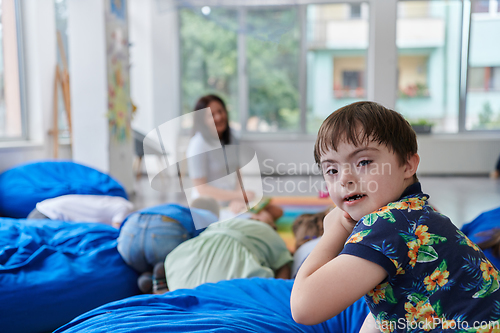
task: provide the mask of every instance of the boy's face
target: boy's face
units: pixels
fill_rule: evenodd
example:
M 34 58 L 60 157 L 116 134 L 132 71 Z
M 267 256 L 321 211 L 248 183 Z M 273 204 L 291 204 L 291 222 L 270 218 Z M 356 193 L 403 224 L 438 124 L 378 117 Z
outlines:
M 406 164 L 401 166 L 397 156 L 386 147 L 375 142 L 363 143 L 358 146 L 343 141 L 337 146 L 338 150 L 330 150 L 325 154 L 321 156 L 321 168 L 328 187 L 329 194 L 334 203 L 341 209 L 346 212 L 356 221 L 360 220 L 363 216 L 373 212 L 389 203 L 398 199 L 407 187 L 413 183 L 413 175 L 415 170 L 408 170 L 410 166 Z

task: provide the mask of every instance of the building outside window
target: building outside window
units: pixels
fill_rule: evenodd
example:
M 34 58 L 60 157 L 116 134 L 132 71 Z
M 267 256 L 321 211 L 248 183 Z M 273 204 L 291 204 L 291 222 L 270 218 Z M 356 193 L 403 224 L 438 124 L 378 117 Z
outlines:
M 331 4 L 307 5 L 307 103 L 306 118 L 307 124 L 306 128 L 308 134 L 316 134 L 319 127 L 325 118 L 334 110 L 353 102 L 366 99 L 366 58 L 368 47 L 368 29 L 369 7 L 367 3 L 352 4 L 346 3 Z M 353 7 L 356 13 L 359 8 L 359 15 L 353 15 Z
M 426 124 L 432 124 L 434 132 L 458 132 L 460 70 L 462 6 L 460 1 L 399 1 L 398 6 L 398 15 L 396 37 L 398 49 L 398 97 L 396 103 L 396 109 L 404 115 L 411 123 Z
M 465 125 L 466 130 L 500 130 L 500 46 L 498 34 L 500 30 L 500 25 L 499 2 L 495 0 L 493 1 L 473 1 L 470 29 L 469 54 L 468 63 L 467 90 L 465 112 L 466 116 Z

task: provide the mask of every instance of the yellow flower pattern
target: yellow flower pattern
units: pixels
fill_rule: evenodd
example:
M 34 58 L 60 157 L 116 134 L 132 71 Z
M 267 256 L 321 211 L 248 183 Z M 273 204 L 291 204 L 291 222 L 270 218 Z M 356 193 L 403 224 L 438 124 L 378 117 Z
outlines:
M 366 294 L 365 299 L 376 319 L 381 332 L 418 332 L 448 329 L 452 330 L 459 320 L 470 319 L 470 314 L 460 310 L 470 308 L 472 303 L 481 305 L 485 318 L 496 320 L 500 319 L 500 283 L 500 273 L 485 257 L 481 250 L 450 222 L 448 218 L 437 211 L 427 203 L 428 196 L 418 192 L 404 197 L 396 202 L 392 202 L 370 214 L 363 217 L 346 243 L 347 253 L 361 256 L 382 266 L 388 273 L 387 279 Z M 416 330 L 406 329 L 396 329 L 399 318 L 408 322 L 425 324 Z M 462 332 L 470 332 L 467 328 Z
M 442 287 L 448 283 L 449 271 L 445 270 L 443 272 L 437 269 L 431 274 L 431 275 L 424 278 L 424 283 L 426 286 L 427 291 L 431 291 L 435 290 L 438 286 Z

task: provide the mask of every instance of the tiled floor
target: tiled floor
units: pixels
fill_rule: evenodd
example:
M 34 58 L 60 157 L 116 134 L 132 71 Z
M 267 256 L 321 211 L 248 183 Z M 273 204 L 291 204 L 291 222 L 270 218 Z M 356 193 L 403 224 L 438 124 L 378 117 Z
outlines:
M 470 221 L 483 212 L 500 206 L 500 180 L 492 180 L 486 177 L 420 177 L 423 191 L 430 195 L 430 202 L 441 212 L 449 217 L 459 227 Z M 268 176 L 250 178 L 250 189 L 257 188 L 261 183 L 264 196 L 316 196 L 321 188 L 322 178 L 318 176 L 288 176 L 284 177 Z M 165 178 L 161 187 L 165 189 L 160 192 L 153 190 L 149 184 L 147 177 L 143 177 L 136 182 L 136 194 L 131 198 L 137 209 L 169 202 L 175 202 L 183 204 L 187 202 L 184 193 L 175 191 L 178 187 L 174 178 Z

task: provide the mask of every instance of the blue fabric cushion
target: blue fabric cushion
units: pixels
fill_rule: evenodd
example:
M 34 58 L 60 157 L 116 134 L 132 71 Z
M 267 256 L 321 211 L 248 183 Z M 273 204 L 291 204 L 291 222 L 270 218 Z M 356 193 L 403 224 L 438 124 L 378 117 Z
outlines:
M 69 161 L 43 161 L 17 166 L 0 174 L 0 216 L 18 218 L 25 218 L 35 207 L 37 203 L 46 199 L 69 194 L 85 194 L 119 196 L 127 199 L 127 195 L 124 189 L 118 182 L 108 175 L 89 167 Z
M 496 228 L 500 228 L 500 207 L 495 209 L 485 212 L 481 214 L 471 222 L 462 226 L 461 231 L 471 240 L 476 243 L 480 243 L 489 237 L 486 235 L 478 235 L 478 233 L 491 230 Z M 500 258 L 493 255 L 491 249 L 486 249 L 484 252 L 488 258 L 496 267 L 500 269 Z
M 119 231 L 107 225 L 88 223 L 73 223 L 50 220 L 23 220 L 0 218 L 0 332 L 49 332 L 70 321 L 77 316 L 103 304 L 139 294 L 137 286 L 137 273 L 124 262 L 116 248 L 116 239 Z
M 290 303 L 290 296 L 293 280 L 253 278 L 249 279 L 238 279 L 205 284 L 193 289 L 181 289 L 161 295 L 142 295 L 111 303 L 84 314 L 54 332 L 84 332 L 231 332 L 337 332 L 358 332 L 369 311 L 363 299 L 359 300 L 339 315 L 321 324 L 310 326 L 298 324 L 291 318 Z

